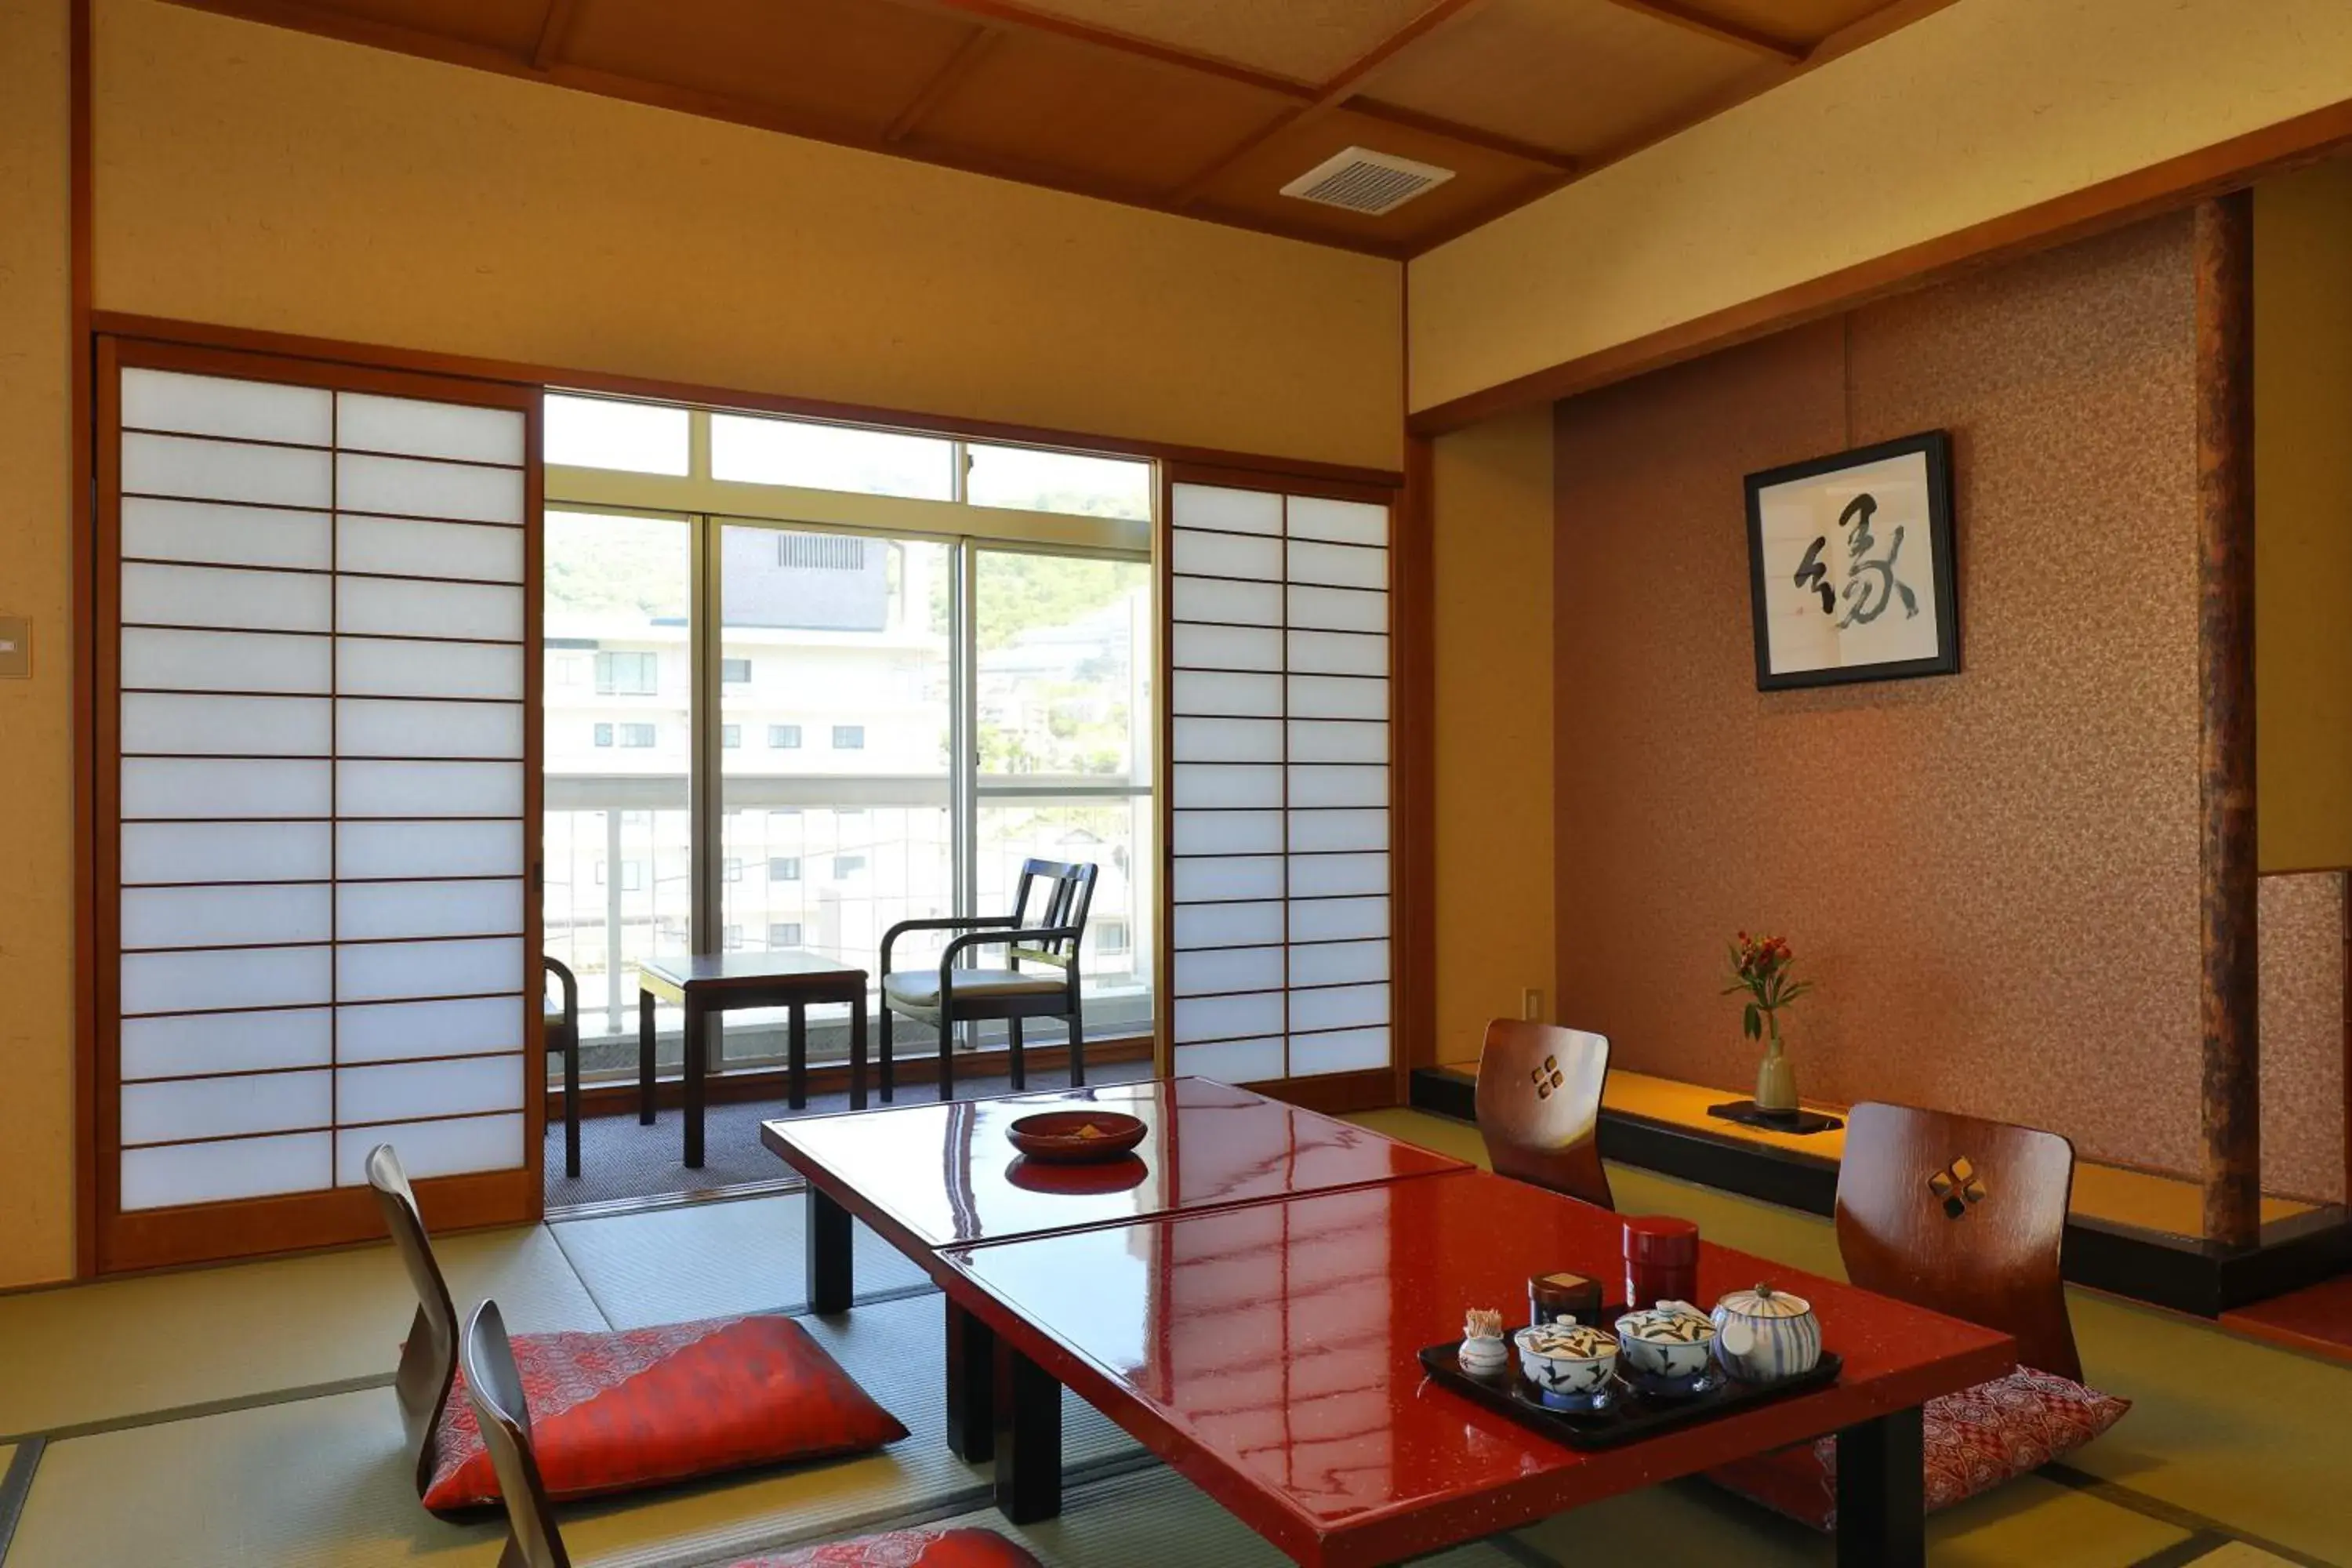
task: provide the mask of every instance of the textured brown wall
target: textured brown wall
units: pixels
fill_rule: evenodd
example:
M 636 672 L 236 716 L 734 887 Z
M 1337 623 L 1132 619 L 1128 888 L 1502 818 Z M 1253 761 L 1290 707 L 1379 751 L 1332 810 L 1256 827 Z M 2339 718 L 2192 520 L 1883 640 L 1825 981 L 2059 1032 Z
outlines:
M 1724 941 L 1738 927 L 1785 931 L 1821 992 L 1801 1005 L 1789 1033 L 1803 1090 L 1827 1099 L 1916 1101 L 2055 1128 L 2091 1157 L 2183 1171 L 2197 1166 L 2198 802 L 2191 292 L 2186 216 L 2139 226 L 1561 404 L 1557 415 L 1558 921 L 1562 1019 L 1612 1035 L 1619 1066 L 1731 1088 L 1752 1082 L 1753 1058 L 1719 979 Z M 1749 471 L 1930 427 L 1954 432 L 1964 673 L 1955 678 L 1769 695 L 1755 691 L 1741 478 Z M 2283 1129 L 2274 1169 L 2316 1173 L 2325 1158 L 2298 1122 Z
M 2345 1201 L 2345 960 L 2347 874 L 2330 871 L 2265 876 L 2261 882 L 2261 1030 L 2264 1185 L 2269 1191 Z

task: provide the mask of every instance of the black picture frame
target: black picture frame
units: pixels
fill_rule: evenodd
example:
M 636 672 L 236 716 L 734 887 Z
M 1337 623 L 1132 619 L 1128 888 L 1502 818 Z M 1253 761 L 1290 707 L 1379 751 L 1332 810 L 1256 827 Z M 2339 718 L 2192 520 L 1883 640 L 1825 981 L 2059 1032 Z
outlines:
M 1961 665 L 1950 433 L 1937 428 L 1753 473 L 1745 478 L 1757 689 L 1770 691 L 1957 674 Z M 1761 496 L 1770 489 L 1911 456 L 1922 457 L 1926 467 L 1929 557 L 1935 584 L 1929 598 L 1936 619 L 1937 649 L 1932 655 L 1875 663 L 1775 672 L 1772 667 Z

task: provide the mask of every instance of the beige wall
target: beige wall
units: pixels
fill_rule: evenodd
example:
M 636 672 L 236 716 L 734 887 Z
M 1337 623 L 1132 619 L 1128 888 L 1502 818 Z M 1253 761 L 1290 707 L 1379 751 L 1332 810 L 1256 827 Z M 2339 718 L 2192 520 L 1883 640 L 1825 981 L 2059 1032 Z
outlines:
M 1433 453 L 1436 934 L 1436 1048 L 1440 1061 L 1475 1061 L 1488 1019 L 1521 1016 L 1524 990 L 1540 988 L 1548 1019 L 1554 1012 L 1551 674 L 1552 444 L 1550 410 L 1538 406 L 1440 437 Z
M 2332 162 L 2256 187 L 2257 678 L 2261 859 L 2265 870 L 2352 867 L 2352 162 Z
M 98 297 L 100 308 L 1244 451 L 1392 468 L 1401 461 L 1402 282 L 1396 263 L 687 116 L 140 0 L 97 0 Z
M 34 679 L 0 681 L 0 1287 L 62 1277 L 73 1267 L 73 875 L 68 380 L 69 363 L 67 15 L 66 0 L 12 0 L 0 6 L 0 614 L 30 616 L 34 627 Z
M 1411 405 L 1418 409 L 1709 314 L 2352 96 L 2352 5 L 2327 0 L 1959 0 L 1923 20 L 1462 237 L 1411 264 Z

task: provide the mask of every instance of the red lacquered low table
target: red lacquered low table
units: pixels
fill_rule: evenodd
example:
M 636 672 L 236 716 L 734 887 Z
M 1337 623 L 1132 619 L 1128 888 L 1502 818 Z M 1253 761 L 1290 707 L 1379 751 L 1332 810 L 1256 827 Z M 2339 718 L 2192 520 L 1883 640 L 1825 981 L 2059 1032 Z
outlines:
M 863 1112 L 762 1123 L 761 1142 L 810 1182 L 806 1267 L 814 1311 L 845 1311 L 854 1299 L 850 1221 L 856 1217 L 921 1268 L 947 1291 L 949 1438 L 955 1453 L 978 1462 L 992 1452 L 992 1391 L 996 1347 L 987 1324 L 963 1310 L 970 1290 L 942 1248 L 1102 1229 L 1147 1217 L 1281 1203 L 1297 1194 L 1381 1186 L 1465 1173 L 1463 1162 L 1244 1089 L 1195 1077 L 994 1099 L 912 1105 Z M 1130 1157 L 1100 1165 L 1048 1166 L 1022 1157 L 1004 1133 L 1011 1121 L 1045 1110 L 1092 1108 L 1131 1114 L 1146 1123 L 1147 1134 Z
M 2006 1336 L 1720 1247 L 1701 1246 L 1699 1300 L 1766 1280 L 1810 1298 L 1843 1369 L 1837 1384 L 1609 1450 L 1576 1451 L 1427 1381 L 1415 1357 L 1423 1347 L 1457 1338 L 1467 1307 L 1520 1312 L 1529 1273 L 1562 1268 L 1601 1279 L 1622 1270 L 1618 1216 L 1526 1184 L 1473 1171 L 1225 1210 L 1172 1214 L 1110 1229 L 950 1248 L 949 1295 L 997 1337 L 997 1502 L 1017 1522 L 1056 1512 L 1060 1482 L 1059 1383 L 1095 1405 L 1298 1563 L 1339 1568 L 1393 1563 L 1738 1458 L 1834 1432 L 1839 1447 L 1839 1563 L 1848 1568 L 1915 1568 L 1925 1562 L 1920 1408 L 1927 1400 L 2010 1371 L 2015 1344 Z

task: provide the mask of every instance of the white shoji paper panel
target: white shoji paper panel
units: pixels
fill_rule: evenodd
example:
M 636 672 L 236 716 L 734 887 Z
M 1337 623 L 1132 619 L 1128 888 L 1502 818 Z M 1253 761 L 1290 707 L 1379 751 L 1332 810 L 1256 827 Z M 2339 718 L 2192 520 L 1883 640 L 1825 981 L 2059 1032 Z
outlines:
M 523 883 L 519 879 L 396 882 L 347 882 L 335 890 L 335 936 L 344 942 L 417 938 L 517 934 L 523 929 Z
M 124 1019 L 121 1026 L 121 1066 L 123 1080 L 329 1067 L 336 1055 L 331 1012 L 324 1007 L 250 1013 L 214 1014 Z
M 1389 859 L 1385 853 L 1309 855 L 1292 858 L 1288 869 L 1288 892 L 1294 898 L 1386 894 L 1390 891 Z
M 1389 934 L 1389 900 L 1384 897 L 1301 900 L 1289 905 L 1289 940 L 1295 943 L 1383 938 Z
M 336 826 L 338 870 L 347 881 L 354 879 L 491 876 L 521 870 L 524 858 L 523 825 L 519 822 L 347 821 Z
M 125 1150 L 121 1156 L 121 1207 L 125 1213 L 166 1206 L 295 1194 L 324 1189 L 332 1183 L 332 1134 L 319 1132 Z
M 1287 733 L 1288 759 L 1294 763 L 1351 763 L 1385 764 L 1390 761 L 1388 726 L 1379 721 L 1293 721 Z
M 336 749 L 344 757 L 376 756 L 465 759 L 520 759 L 524 749 L 524 715 L 520 703 L 357 699 L 345 698 L 336 705 Z
M 336 638 L 337 682 L 342 695 L 520 700 L 525 692 L 524 649 L 515 645 L 425 641 L 346 637 Z
M 1380 809 L 1297 810 L 1289 816 L 1289 848 L 1296 854 L 1309 854 L 1339 851 L 1384 851 L 1391 842 L 1388 812 Z
M 1179 574 L 1239 578 L 1265 582 L 1276 581 L 1281 574 L 1284 546 L 1278 539 L 1197 531 L 1179 527 L 1171 531 L 1172 568 Z
M 345 1002 L 502 993 L 510 989 L 522 973 L 522 943 L 518 940 L 477 939 L 344 945 L 334 949 L 336 996 Z
M 1277 856 L 1255 857 L 1192 857 L 1177 858 L 1173 867 L 1172 896 L 1179 904 L 1214 900 L 1280 899 L 1285 893 L 1284 859 Z
M 518 528 L 346 515 L 338 523 L 337 567 L 341 572 L 518 583 L 524 578 L 524 531 Z
M 529 994 L 540 977 L 516 935 L 526 924 L 525 733 L 526 418 L 517 411 L 132 369 L 123 375 L 122 521 L 121 1019 L 121 1123 L 129 1144 L 121 1163 L 127 1208 L 321 1190 L 354 1174 L 380 1136 L 334 1122 L 393 1121 L 414 1175 L 512 1168 L 522 1162 L 522 1102 L 539 1041 Z
M 124 493 L 318 510 L 331 506 L 331 455 L 324 451 L 251 445 L 240 442 L 126 433 L 121 438 L 121 489 Z
M 344 1125 L 457 1116 L 520 1108 L 525 1086 L 521 1062 L 508 1057 L 490 1056 L 444 1061 L 419 1061 L 342 1068 L 336 1074 L 337 1118 Z
M 332 765 L 323 761 L 262 761 L 171 758 L 125 758 L 121 764 L 121 816 L 126 820 L 219 818 L 278 819 L 332 816 Z
M 326 637 L 124 627 L 121 641 L 121 685 L 126 689 L 154 689 L 191 691 L 299 694 L 325 694 L 332 689 L 332 641 Z
M 310 1130 L 331 1126 L 335 1119 L 331 1075 L 324 1070 L 190 1079 L 125 1085 L 122 1092 L 121 1134 L 125 1146 Z
M 1290 539 L 1325 541 L 1384 548 L 1388 544 L 1389 509 L 1373 504 L 1310 497 L 1292 497 L 1287 503 L 1286 530 Z
M 1171 656 L 1173 666 L 1181 668 L 1276 671 L 1283 668 L 1284 651 L 1281 634 L 1271 627 L 1179 624 L 1172 628 Z
M 1284 730 L 1280 721 L 1266 719 L 1227 719 L 1179 717 L 1172 721 L 1171 758 L 1178 762 L 1278 763 L 1284 760 Z
M 1385 592 L 1293 585 L 1286 590 L 1287 623 L 1292 628 L 1312 628 L 1335 631 L 1381 634 L 1389 630 L 1388 605 Z
M 1276 536 L 1284 531 L 1284 498 L 1272 492 L 1180 483 L 1172 487 L 1172 518 L 1180 526 Z
M 399 1123 L 341 1131 L 336 1136 L 335 1181 L 342 1186 L 365 1185 L 367 1158 L 376 1145 L 393 1144 L 411 1179 L 519 1168 L 523 1163 L 523 1119 L 519 1113 Z
M 325 571 L 332 564 L 331 520 L 326 513 L 127 496 L 121 508 L 121 550 L 124 558 L 193 562 L 226 565 Z
M 509 586 L 343 576 L 336 581 L 336 629 L 345 635 L 440 637 L 514 642 L 521 639 L 525 623 L 521 589 Z
M 1290 1026 L 1295 1032 L 1305 1032 L 1382 1025 L 1389 1021 L 1389 992 L 1385 983 L 1358 985 L 1294 990 L 1290 997 Z
M 1283 769 L 1275 764 L 1240 763 L 1188 763 L 1179 762 L 1171 769 L 1173 785 L 1185 807 L 1199 809 L 1236 808 L 1277 808 L 1283 804 Z
M 1271 901 L 1259 903 L 1180 905 L 1174 909 L 1173 930 L 1174 944 L 1180 952 L 1189 949 L 1260 945 L 1284 941 L 1284 904 Z
M 1383 806 L 1388 804 L 1389 769 L 1383 765 L 1318 764 L 1293 764 L 1288 770 L 1288 798 L 1294 808 Z
M 327 632 L 332 622 L 332 578 L 317 574 L 127 563 L 121 568 L 121 616 L 125 626 L 143 625 L 214 627 L 242 631 Z
M 1325 1033 L 1305 1033 L 1293 1036 L 1290 1047 L 1290 1065 L 1293 1075 L 1299 1076 L 1382 1068 L 1390 1066 L 1392 1049 L 1390 1028 L 1383 1026 Z
M 526 461 L 524 416 L 518 411 L 347 392 L 337 393 L 337 442 L 347 449 L 520 467 Z
M 1288 713 L 1294 719 L 1331 719 L 1362 721 L 1385 721 L 1390 717 L 1389 683 L 1384 678 L 1343 677 L 1293 674 L 1287 680 Z
M 1386 941 L 1315 943 L 1288 950 L 1288 983 L 1294 986 L 1317 986 L 1371 983 L 1390 977 L 1390 948 Z
M 1357 589 L 1386 589 L 1388 563 L 1385 551 L 1296 541 L 1286 548 L 1287 577 L 1290 583 Z
M 126 889 L 121 896 L 120 937 L 123 950 L 224 947 L 327 942 L 332 937 L 331 890 L 322 882 L 304 883 Z
M 1178 811 L 1171 825 L 1171 847 L 1176 856 L 1261 854 L 1277 852 L 1284 847 L 1283 816 L 1278 811 Z
M 520 1051 L 525 1047 L 526 1006 L 520 994 L 436 1001 L 347 1005 L 336 1011 L 336 1053 L 345 1064 L 465 1055 L 485 1055 Z
M 1283 678 L 1278 674 L 1200 671 L 1176 671 L 1170 673 L 1172 714 L 1182 715 L 1280 718 L 1284 711 Z
M 1284 1026 L 1284 995 L 1271 991 L 1255 994 L 1190 996 L 1179 1010 L 1173 1034 L 1177 1044 L 1183 1044 L 1281 1033 Z
M 1223 623 L 1278 627 L 1283 622 L 1283 595 L 1280 586 L 1271 582 L 1244 582 L 1228 579 L 1180 576 L 1171 579 L 1171 618 L 1175 622 Z
M 333 428 L 332 395 L 321 389 L 133 367 L 123 370 L 121 384 L 121 424 L 129 428 L 324 447 L 331 444 Z
M 1384 676 L 1388 673 L 1389 646 L 1386 636 L 1309 630 L 1292 630 L 1288 641 L 1288 668 L 1295 675 L 1328 674 L 1357 676 Z
M 1174 1071 L 1180 1075 L 1205 1077 L 1228 1082 L 1240 1083 L 1272 1080 L 1285 1077 L 1285 1041 L 1278 1036 L 1254 1039 L 1177 1046 L 1173 1052 Z
M 1196 951 L 1181 954 L 1175 964 L 1174 992 L 1180 995 L 1278 990 L 1285 983 L 1284 949 L 1269 946 L 1257 948 Z
M 418 459 L 358 455 L 344 451 L 336 458 L 336 505 L 341 510 L 518 525 L 523 522 L 524 475 L 520 468 L 491 468 Z
M 331 827 L 325 822 L 208 823 L 125 823 L 121 827 L 121 870 L 123 884 L 269 881 L 324 881 L 333 874 Z

